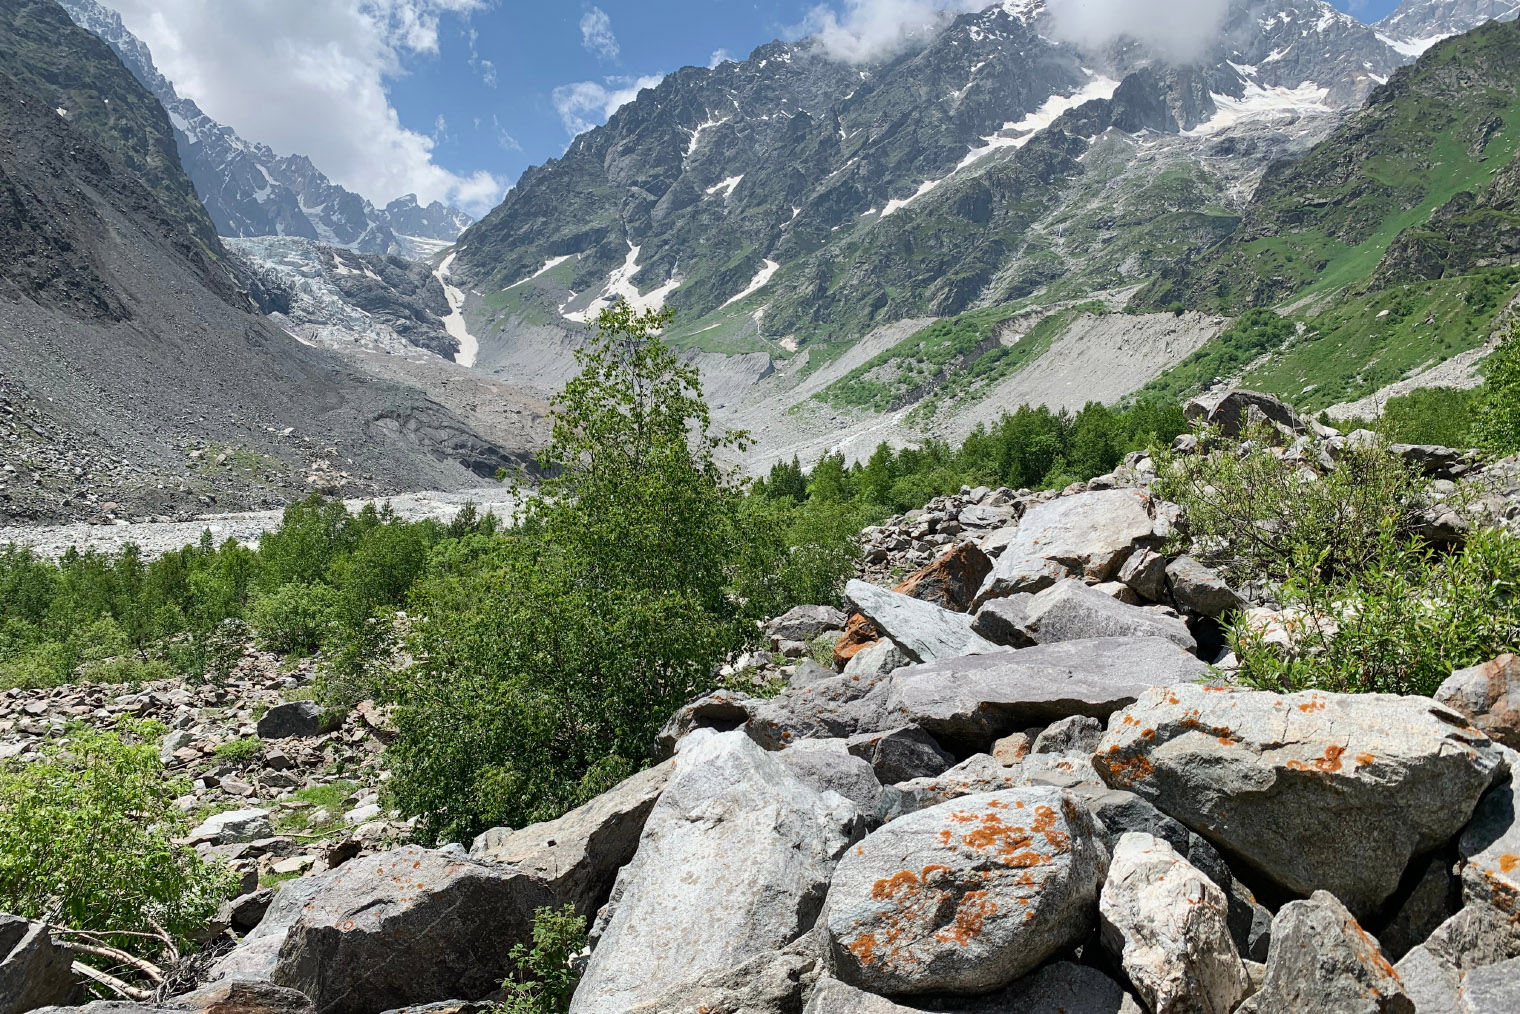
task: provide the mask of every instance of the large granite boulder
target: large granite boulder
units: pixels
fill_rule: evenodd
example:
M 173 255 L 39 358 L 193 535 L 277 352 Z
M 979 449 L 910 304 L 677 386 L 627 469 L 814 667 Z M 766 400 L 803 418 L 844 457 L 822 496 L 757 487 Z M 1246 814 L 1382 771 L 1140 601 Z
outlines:
M 835 792 L 854 803 L 861 813 L 868 816 L 875 813 L 883 788 L 871 763 L 851 753 L 847 739 L 816 739 L 798 741 L 777 754 L 787 768 L 805 784 L 818 792 Z
M 956 999 L 950 1008 L 963 1014 L 1141 1014 L 1142 1008 L 1123 988 L 1098 969 L 1061 960 L 1048 965 L 994 995 L 972 1000 Z M 922 1008 L 903 1006 L 880 996 L 857 989 L 831 977 L 824 977 L 818 983 L 802 1014 L 919 1014 Z
M 1275 424 L 1291 432 L 1302 433 L 1307 431 L 1307 427 L 1290 406 L 1270 394 L 1242 389 L 1233 389 L 1219 396 L 1194 398 L 1184 408 L 1185 417 L 1191 422 L 1219 427 L 1225 437 L 1239 437 L 1250 426 L 1265 422 Z
M 748 701 L 744 704 L 746 719 L 742 724 L 749 736 L 766 749 L 779 750 L 794 742 L 806 739 L 847 738 L 860 733 L 878 732 L 888 728 L 883 703 L 869 696 L 889 678 L 842 674 L 802 686 L 790 685 L 775 697 Z M 737 726 L 729 724 L 718 727 L 721 732 Z
M 1310 692 L 1287 695 L 1185 684 L 1150 690 L 1111 722 L 1093 762 L 1108 785 L 1133 791 L 1210 840 L 1225 853 L 1288 892 L 1304 896 L 1320 889 L 1331 891 L 1353 911 L 1371 916 L 1395 890 L 1410 861 L 1452 839 L 1467 821 L 1484 791 L 1508 767 L 1500 748 L 1469 726 L 1459 715 L 1424 698 Z
M 1236 950 L 1229 928 L 1229 905 L 1225 892 L 1159 837 L 1133 832 L 1124 834 L 1117 842 L 1099 903 L 1103 939 L 1150 1010 L 1158 1014 L 1230 1014 L 1245 995 L 1249 984 L 1244 966 Z
M 1419 1014 L 1468 1014 L 1462 1003 L 1467 975 L 1474 970 L 1507 962 L 1520 957 L 1520 918 L 1483 903 L 1468 905 L 1443 923 L 1422 943 L 1414 947 L 1400 959 L 1395 967 Z
M 1459 868 L 1464 896 L 1469 903 L 1487 904 L 1520 920 L 1520 817 L 1517 813 L 1517 794 L 1514 779 L 1520 778 L 1520 771 L 1513 771 L 1512 778 L 1485 794 L 1459 841 Z M 1509 752 L 1512 764 L 1517 755 Z
M 304 700 L 283 703 L 270 708 L 256 723 L 257 736 L 264 739 L 281 739 L 293 737 L 315 737 L 334 730 L 341 724 L 337 716 L 328 713 L 317 702 Z
M 573 1014 L 619 1014 L 642 1003 L 658 1001 L 677 986 L 728 970 L 789 944 L 814 924 L 838 856 L 859 836 L 856 806 L 834 792 L 817 793 L 796 776 L 776 754 L 764 750 L 740 731 L 725 733 L 701 733 L 682 747 L 673 776 L 646 823 L 636 856 L 619 874 L 610 902 L 598 919 L 596 945 L 571 1007 Z
M 1407 995 L 1398 974 L 1382 954 L 1377 943 L 1334 896 L 1324 891 L 1316 891 L 1309 899 L 1285 904 L 1274 920 L 1270 953 L 1261 989 L 1237 1008 L 1238 1014 L 1416 1014 L 1415 1004 Z
M 331 871 L 286 882 L 258 927 L 212 968 L 215 978 L 261 978 L 306 994 L 322 1014 L 362 1014 L 449 999 L 477 999 L 493 991 L 511 968 L 508 955 L 515 944 L 530 940 L 535 908 L 555 903 L 554 896 L 537 877 L 517 869 L 472 859 L 458 846 L 435 850 L 406 847 L 351 861 Z
M 893 590 L 952 611 L 964 612 L 968 610 L 978 591 L 993 565 L 988 556 L 974 543 L 967 542 L 959 544 L 924 567 L 905 578 Z
M 1184 622 L 1155 610 L 1127 604 L 1079 580 L 1066 579 L 1034 595 L 1024 605 L 1023 630 L 1031 643 L 1040 644 L 1106 637 L 1153 636 L 1166 638 L 1188 652 L 1194 652 L 1198 645 Z M 988 603 L 988 609 L 998 603 Z
M 930 734 L 914 726 L 906 726 L 882 732 L 871 732 L 858 734 L 847 739 L 847 748 L 851 754 L 870 763 L 879 782 L 888 785 L 917 778 L 930 777 L 944 772 L 955 764 L 954 757 L 942 749 Z
M 845 854 L 830 885 L 824 919 L 834 974 L 848 984 L 881 994 L 974 993 L 995 990 L 1036 969 L 1047 958 L 1082 939 L 1092 928 L 1097 891 L 1107 868 L 1107 858 L 1089 811 L 1073 797 L 1057 790 L 1037 788 L 972 795 L 892 820 Z
M 770 620 L 765 626 L 765 632 L 771 639 L 787 641 L 810 641 L 829 631 L 843 630 L 848 618 L 843 612 L 831 606 L 819 605 L 801 605 L 793 608 L 781 616 Z
M 1126 637 L 1071 641 L 991 655 L 954 659 L 897 670 L 872 696 L 883 696 L 889 719 L 916 724 L 947 743 L 965 744 L 964 753 L 987 750 L 1001 735 L 1079 714 L 1102 719 L 1132 703 L 1151 687 L 1205 678 L 1209 670 L 1206 664 L 1162 637 Z
M 45 924 L 0 913 L 0 1014 L 23 1014 L 36 1008 L 66 1003 L 73 988 L 75 978 L 71 970 L 72 955 L 68 950 L 54 944 Z
M 1066 577 L 1081 577 L 1096 583 L 1115 577 L 1129 555 L 1140 547 L 1153 547 L 1159 542 L 1150 513 L 1150 497 L 1142 491 L 1133 489 L 1111 489 L 1060 497 L 1028 509 L 979 591 L 975 604 L 1021 592 L 1036 592 Z
M 1511 748 L 1520 749 L 1520 658 L 1513 654 L 1504 654 L 1495 659 L 1477 666 L 1455 672 L 1441 684 L 1434 696 L 1435 700 L 1462 714 L 1477 728 L 1493 739 Z
M 846 585 L 845 598 L 851 607 L 866 617 L 915 662 L 931 662 L 940 659 L 1005 650 L 974 633 L 971 628 L 971 617 L 901 593 L 891 591 L 857 580 L 852 580 Z
M 965 796 L 1020 787 L 1025 783 L 1020 768 L 1004 766 L 989 754 L 975 754 L 962 763 L 936 775 L 912 779 L 887 786 L 880 791 L 876 814 L 882 821 L 889 821 L 949 800 Z
M 538 877 L 551 891 L 558 904 L 571 904 L 584 916 L 591 917 L 607 897 L 619 869 L 633 859 L 645 821 L 674 771 L 673 759 L 636 774 L 598 797 L 558 818 L 521 829 L 493 828 L 477 836 L 469 852 L 474 859 L 510 865 Z
M 1167 564 L 1165 573 L 1171 597 L 1178 608 L 1204 616 L 1218 618 L 1243 607 L 1243 602 L 1235 591 L 1229 587 L 1222 575 L 1191 557 L 1183 555 Z
M 259 980 L 224 980 L 205 985 L 193 991 L 154 1003 L 141 1003 L 126 1001 L 96 1001 L 78 1008 L 56 1007 L 41 1007 L 36 1014 L 61 1014 L 65 1012 L 83 1014 L 317 1014 L 311 999 L 298 991 Z

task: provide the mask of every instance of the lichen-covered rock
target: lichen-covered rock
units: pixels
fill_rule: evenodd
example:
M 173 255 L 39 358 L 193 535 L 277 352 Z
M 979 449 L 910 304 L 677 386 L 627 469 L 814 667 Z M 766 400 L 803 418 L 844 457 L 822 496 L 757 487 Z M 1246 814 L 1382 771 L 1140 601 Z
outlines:
M 1506 654 L 1483 664 L 1454 672 L 1435 693 L 1434 699 L 1465 716 L 1472 724 L 1491 738 L 1511 748 L 1520 749 L 1520 658 L 1513 654 Z
M 977 594 L 976 605 L 1019 592 L 1036 592 L 1066 577 L 1081 577 L 1097 582 L 1109 580 L 1136 548 L 1158 543 L 1149 511 L 1150 497 L 1136 489 L 1111 489 L 1061 497 L 1029 508 Z
M 1289 892 L 1305 895 L 1320 889 L 1331 891 L 1353 911 L 1372 915 L 1394 891 L 1410 860 L 1450 840 L 1466 822 L 1484 791 L 1508 767 L 1501 749 L 1471 728 L 1460 716 L 1426 698 L 1308 693 L 1285 695 L 1187 684 L 1150 690 L 1111 722 L 1093 762 L 1108 785 L 1133 791 L 1210 840 L 1224 852 Z
M 1053 789 L 1016 789 L 965 797 L 913 813 L 885 825 L 845 853 L 831 883 L 824 917 L 835 975 L 851 985 L 882 994 L 971 993 L 995 990 L 1038 967 L 1046 958 L 1081 939 L 1092 927 L 1097 891 L 1108 863 L 1088 809 L 1069 795 Z
M 993 995 L 973 1000 L 957 999 L 950 1008 L 963 1014 L 1141 1014 L 1142 1008 L 1122 987 L 1096 968 L 1063 961 L 1050 964 Z M 803 1014 L 919 1014 L 921 1008 L 902 1006 L 880 996 L 857 989 L 831 977 L 823 977 L 818 983 Z
M 953 659 L 898 670 L 874 693 L 884 695 L 886 711 L 900 722 L 917 724 L 949 745 L 964 744 L 965 752 L 986 751 L 999 736 L 1078 714 L 1105 720 L 1111 713 L 1130 704 L 1151 687 L 1205 678 L 1209 667 L 1162 637 L 1127 637 L 1072 641 L 983 656 Z
M 857 580 L 850 580 L 845 589 L 846 602 L 855 610 L 870 619 L 873 625 L 889 637 L 915 662 L 928 662 L 960 656 L 1005 650 L 974 633 L 971 628 L 971 617 L 901 593 L 891 591 Z
M 672 774 L 675 762 L 667 761 L 633 776 L 587 803 L 555 819 L 518 830 L 494 827 L 476 838 L 469 853 L 476 859 L 510 865 L 541 878 L 560 904 L 573 904 L 583 916 L 592 916 L 610 891 L 618 870 L 633 858 L 644 823 Z
M 695 738 L 677 757 L 675 774 L 646 823 L 635 859 L 620 872 L 611 899 L 598 920 L 598 941 L 571 1006 L 573 1014 L 616 1014 L 665 997 L 674 987 L 725 971 L 790 944 L 814 923 L 837 858 L 856 837 L 859 819 L 854 805 L 837 794 L 816 792 L 793 774 L 775 753 L 765 751 L 740 731 Z
M 1520 918 L 1520 815 L 1517 811 L 1517 795 L 1514 778 L 1520 778 L 1520 771 L 1514 771 L 1511 779 L 1496 787 L 1484 796 L 1459 840 L 1460 870 L 1464 896 L 1469 903 L 1486 904 L 1513 917 Z
M 882 820 L 889 821 L 943 802 L 968 795 L 1005 790 L 1023 785 L 1023 775 L 1018 768 L 1005 767 L 988 754 L 975 754 L 962 763 L 936 775 L 908 780 L 887 786 L 881 790 L 876 816 Z
M 1416 1007 L 1406 993 L 1398 974 L 1382 954 L 1377 943 L 1333 895 L 1318 890 L 1307 900 L 1290 902 L 1280 910 L 1273 924 L 1273 940 L 1262 988 L 1237 1008 L 1238 1014 L 1416 1014 Z
M 1153 1014 L 1229 1014 L 1245 995 L 1249 982 L 1228 928 L 1228 901 L 1223 891 L 1160 838 L 1134 831 L 1123 835 L 1116 845 L 1099 903 L 1103 939 Z
M 1520 919 L 1485 904 L 1468 905 L 1443 923 L 1422 943 L 1412 948 L 1396 965 L 1396 969 L 1419 1014 L 1466 1014 L 1461 1001 L 1467 973 L 1475 969 L 1498 964 L 1520 956 Z
M 875 677 L 884 676 L 898 668 L 911 664 L 912 660 L 889 638 L 884 637 L 854 653 L 845 664 L 843 671 L 845 675 Z

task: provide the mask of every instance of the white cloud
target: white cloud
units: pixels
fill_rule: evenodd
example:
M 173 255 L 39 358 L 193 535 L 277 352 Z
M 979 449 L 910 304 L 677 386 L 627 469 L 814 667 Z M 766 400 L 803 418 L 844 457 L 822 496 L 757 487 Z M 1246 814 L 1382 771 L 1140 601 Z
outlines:
M 584 81 L 556 87 L 552 93 L 553 103 L 567 130 L 572 136 L 583 133 L 605 122 L 615 111 L 635 98 L 641 89 L 655 87 L 665 78 L 662 74 L 639 76 L 615 76 L 604 78 L 602 82 Z
M 720 48 L 712 52 L 708 66 L 710 69 L 716 67 L 725 62 L 729 62 L 734 59 L 726 49 Z
M 489 6 L 484 0 L 104 0 L 121 14 L 128 28 L 149 46 L 159 69 L 210 116 L 233 127 L 247 139 L 264 143 L 283 154 L 302 153 L 333 180 L 381 205 L 405 193 L 416 193 L 423 202 L 444 199 L 478 215 L 498 203 L 506 185 L 484 170 L 464 177 L 433 162 L 434 137 L 403 126 L 387 92 L 386 80 L 403 74 L 406 57 L 437 55 L 441 17 L 466 17 Z
M 819 4 L 808 11 L 802 23 L 791 30 L 793 37 L 816 36 L 830 57 L 852 63 L 862 63 L 891 56 L 938 30 L 954 15 L 988 7 L 991 0 L 842 0 L 842 13 L 829 4 Z
M 1222 26 L 1228 11 L 1228 0 L 1061 0 L 1050 5 L 1053 29 L 1057 37 L 1080 45 L 1098 46 L 1122 36 L 1127 36 L 1157 49 L 1176 60 L 1190 60 L 1203 54 Z
M 610 17 L 598 7 L 593 7 L 582 16 L 579 24 L 582 35 L 582 44 L 585 49 L 603 59 L 610 61 L 616 60 L 620 52 L 620 46 L 612 28 Z

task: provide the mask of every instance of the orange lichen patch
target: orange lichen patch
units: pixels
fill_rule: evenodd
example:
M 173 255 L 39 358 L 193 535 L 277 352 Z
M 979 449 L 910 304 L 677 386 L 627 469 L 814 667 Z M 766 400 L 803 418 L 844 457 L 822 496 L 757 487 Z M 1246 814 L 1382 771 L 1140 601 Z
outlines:
M 1295 760 L 1288 761 L 1286 765 L 1290 770 L 1303 771 L 1313 770 L 1325 773 L 1339 772 L 1342 768 L 1341 758 L 1345 751 L 1345 747 L 1335 744 L 1326 747 L 1324 756 L 1309 763 Z
M 982 934 L 984 918 L 996 914 L 998 907 L 996 903 L 988 899 L 986 891 L 970 891 L 961 898 L 957 906 L 953 923 L 935 934 L 937 939 L 965 946 Z
M 1114 780 L 1126 785 L 1132 785 L 1151 776 L 1154 772 L 1154 765 L 1143 755 L 1129 758 L 1110 757 L 1102 760 L 1094 758 L 1094 766 L 1103 765 Z
M 1326 707 L 1326 701 L 1322 698 L 1312 698 L 1311 700 L 1298 704 L 1298 710 L 1305 713 L 1311 713 L 1315 711 L 1322 710 Z
M 875 961 L 875 951 L 877 944 L 874 932 L 861 935 L 848 945 L 848 948 L 864 966 L 869 966 Z
M 1153 740 L 1156 734 L 1156 730 L 1153 728 L 1147 728 L 1141 731 L 1140 736 L 1145 739 L 1149 740 Z
M 1499 860 L 1499 866 L 1501 873 L 1508 874 L 1512 873 L 1518 867 L 1520 867 L 1520 856 L 1512 854 L 1503 854 Z
M 872 893 L 872 899 L 880 900 L 892 898 L 903 890 L 913 890 L 919 887 L 919 877 L 911 871 L 904 870 L 888 878 L 879 879 L 873 886 Z
M 953 838 L 953 832 L 949 830 L 943 830 L 938 834 L 939 842 L 942 846 L 949 846 Z
M 1375 755 L 1366 752 L 1356 755 L 1355 759 L 1358 765 L 1364 767 L 1369 766 L 1375 762 Z

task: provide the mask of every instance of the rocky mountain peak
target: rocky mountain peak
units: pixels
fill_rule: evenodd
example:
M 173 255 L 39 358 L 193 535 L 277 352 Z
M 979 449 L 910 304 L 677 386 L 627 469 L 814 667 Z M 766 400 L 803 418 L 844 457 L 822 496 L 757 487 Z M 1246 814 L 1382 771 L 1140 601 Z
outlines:
M 1377 26 L 1380 33 L 1403 52 L 1416 56 L 1442 39 L 1468 31 L 1490 20 L 1514 20 L 1520 13 L 1520 0 L 1406 0 Z

